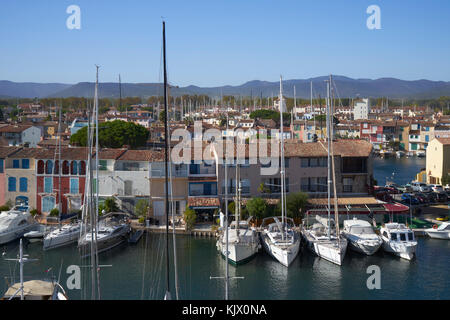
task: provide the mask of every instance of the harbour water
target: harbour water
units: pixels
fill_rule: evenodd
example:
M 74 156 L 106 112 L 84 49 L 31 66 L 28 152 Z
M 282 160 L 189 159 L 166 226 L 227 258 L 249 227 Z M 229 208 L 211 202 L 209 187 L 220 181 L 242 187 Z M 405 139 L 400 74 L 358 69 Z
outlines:
M 410 262 L 381 251 L 369 257 L 348 251 L 342 266 L 338 266 L 312 255 L 306 248 L 302 248 L 299 255 L 289 268 L 283 266 L 262 252 L 247 264 L 237 267 L 229 266 L 230 277 L 244 277 L 244 279 L 230 280 L 230 299 L 450 299 L 450 277 L 448 277 L 448 266 L 450 262 L 450 241 L 419 238 L 416 258 Z M 113 265 L 100 270 L 101 299 L 163 299 L 165 285 L 164 250 L 164 234 L 150 234 L 135 245 L 125 244 L 110 251 L 100 254 L 100 265 Z M 224 279 L 210 279 L 210 276 L 223 276 L 225 272 L 225 261 L 217 251 L 214 239 L 177 236 L 177 252 L 180 299 L 224 299 Z M 61 268 L 60 282 L 66 288 L 69 275 L 65 272 L 69 265 L 88 265 L 88 260 L 79 259 L 76 246 L 42 252 L 40 243 L 31 243 L 25 247 L 25 252 L 40 261 L 27 263 L 24 270 L 26 278 L 58 277 Z M 81 267 L 81 289 L 66 290 L 70 299 L 90 299 L 89 278 L 90 269 Z M 381 272 L 381 290 L 369 290 L 366 285 L 367 278 L 371 275 L 365 272 L 370 265 L 379 265 Z M 15 275 L 18 280 L 18 265 L 14 262 L 1 261 L 0 272 L 4 276 Z M 17 240 L 3 249 L 7 257 L 14 257 L 18 250 Z M 0 286 L 0 292 L 5 292 L 6 285 L 4 281 Z M 172 275 L 171 280 L 173 286 L 174 280 Z
M 373 167 L 374 177 L 377 181 L 378 185 L 385 185 L 387 181 L 393 181 L 400 185 L 408 183 L 415 179 L 416 174 L 420 172 L 420 170 L 426 167 L 426 158 L 421 158 L 413 156 L 414 157 L 403 157 L 401 158 L 391 157 L 383 159 L 384 158 L 374 158 L 373 163 Z
M 419 238 L 416 258 L 411 261 L 407 261 L 381 251 L 369 257 L 348 251 L 342 266 L 338 266 L 315 256 L 305 248 L 300 251 L 299 255 L 289 268 L 283 266 L 262 251 L 246 265 L 229 268 L 230 277 L 244 277 L 244 279 L 231 279 L 229 290 L 231 299 L 450 299 L 450 278 L 447 273 L 450 262 L 450 241 L 424 238 Z M 165 291 L 165 234 L 147 234 L 135 245 L 124 244 L 110 251 L 100 254 L 100 265 L 110 265 L 100 269 L 101 299 L 162 299 Z M 209 279 L 225 275 L 225 261 L 218 252 L 213 238 L 199 238 L 179 235 L 176 239 L 180 299 L 224 299 L 224 279 Z M 25 244 L 24 252 L 39 261 L 27 263 L 24 268 L 25 280 L 56 277 L 65 288 L 70 299 L 90 299 L 90 276 L 89 259 L 80 259 L 76 245 L 47 251 L 42 251 L 42 242 Z M 384 183 L 382 178 L 396 172 L 395 181 L 400 184 L 409 182 L 425 163 L 425 159 L 375 159 L 374 174 L 379 183 Z M 381 290 L 368 290 L 366 283 L 368 277 L 367 268 L 372 265 L 379 265 L 381 273 Z M 70 275 L 66 271 L 69 265 L 81 265 L 81 289 L 67 289 L 67 283 Z M 0 261 L 0 276 L 19 278 L 18 263 L 9 261 Z M 4 258 L 16 258 L 20 242 L 16 241 L 0 247 Z M 170 249 L 171 271 L 171 284 L 174 285 L 172 248 Z M 5 281 L 0 281 L 0 295 L 6 291 L 7 285 Z M 171 288 L 175 297 L 175 287 Z

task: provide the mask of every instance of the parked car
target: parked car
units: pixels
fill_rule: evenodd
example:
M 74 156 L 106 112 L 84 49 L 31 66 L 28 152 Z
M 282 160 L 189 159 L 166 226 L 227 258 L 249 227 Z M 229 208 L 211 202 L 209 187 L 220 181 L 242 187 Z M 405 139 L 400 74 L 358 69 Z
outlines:
M 409 184 L 405 184 L 407 185 L 400 186 L 396 188 L 402 192 L 412 192 L 413 190 L 411 185 Z
M 443 187 L 441 186 L 443 185 L 435 184 L 431 184 L 427 185 L 432 189 L 432 191 L 436 192 L 440 192 L 444 191 Z
M 445 192 L 447 195 L 447 200 L 450 201 L 450 189 L 449 191 L 445 191 Z
M 413 190 L 413 191 L 422 192 L 430 192 L 432 191 L 430 187 L 426 184 L 421 182 L 413 182 L 412 184 L 411 182 L 411 186 Z
M 436 220 L 441 221 L 448 221 L 449 219 L 448 215 L 442 214 L 440 214 L 439 217 L 436 218 Z
M 393 186 L 387 186 L 385 187 L 388 193 L 393 194 L 398 194 L 403 193 L 395 187 Z
M 422 193 L 415 193 L 415 197 L 421 202 L 419 203 L 426 204 L 430 202 L 430 200 L 429 198 L 426 194 Z
M 443 203 L 447 202 L 448 197 L 446 192 L 441 191 L 443 192 L 436 192 L 437 198 L 438 202 L 445 202 Z
M 384 191 L 380 191 L 375 193 L 375 198 L 382 201 L 387 202 L 393 202 L 393 198 L 392 197 L 388 192 Z
M 401 200 L 400 202 L 406 205 L 419 205 L 420 203 L 420 201 L 413 195 L 409 193 L 405 193 L 401 195 Z

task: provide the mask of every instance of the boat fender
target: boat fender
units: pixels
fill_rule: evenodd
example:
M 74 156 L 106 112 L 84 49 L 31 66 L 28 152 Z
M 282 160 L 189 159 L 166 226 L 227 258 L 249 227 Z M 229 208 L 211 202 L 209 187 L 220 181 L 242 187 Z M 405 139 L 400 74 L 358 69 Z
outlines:
M 433 229 L 437 229 L 438 227 L 437 223 L 436 225 L 435 223 L 433 226 Z

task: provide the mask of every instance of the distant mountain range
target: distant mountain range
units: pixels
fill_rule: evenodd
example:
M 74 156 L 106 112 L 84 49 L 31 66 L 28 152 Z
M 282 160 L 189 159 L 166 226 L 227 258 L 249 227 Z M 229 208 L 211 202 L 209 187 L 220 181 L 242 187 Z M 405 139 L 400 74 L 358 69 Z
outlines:
M 409 81 L 392 78 L 368 79 L 354 79 L 343 76 L 333 76 L 336 87 L 336 92 L 339 97 L 379 97 L 424 99 L 437 98 L 445 95 L 450 97 L 450 82 L 425 80 L 419 80 Z M 82 82 L 75 84 L 49 83 L 19 83 L 4 80 L 0 82 L 0 97 L 36 98 L 53 97 L 93 97 L 94 91 L 94 82 Z M 255 80 L 236 86 L 200 87 L 191 85 L 184 87 L 175 87 L 171 89 L 170 94 L 176 96 L 187 94 L 204 94 L 216 97 L 221 95 L 250 96 L 263 97 L 276 96 L 279 91 L 279 81 L 272 82 Z M 327 75 L 308 79 L 287 80 L 283 81 L 284 95 L 294 97 L 294 85 L 296 89 L 296 96 L 300 98 L 310 98 L 310 84 L 312 80 L 315 97 L 326 95 L 326 85 Z M 163 91 L 160 83 L 122 83 L 122 96 L 132 96 L 147 97 L 155 95 L 162 95 Z M 99 97 L 119 98 L 119 83 L 99 83 Z

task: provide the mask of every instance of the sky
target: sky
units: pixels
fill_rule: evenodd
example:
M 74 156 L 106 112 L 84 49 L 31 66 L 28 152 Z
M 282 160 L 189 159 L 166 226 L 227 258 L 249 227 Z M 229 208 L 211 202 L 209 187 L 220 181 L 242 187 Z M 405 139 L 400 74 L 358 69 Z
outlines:
M 21 82 L 42 82 L 75 83 L 83 81 L 95 81 L 95 64 L 101 65 L 99 80 L 103 82 L 117 82 L 120 73 L 122 82 L 145 83 L 162 81 L 162 16 L 166 22 L 167 62 L 170 83 L 181 86 L 192 85 L 207 87 L 226 85 L 238 85 L 253 80 L 278 81 L 280 74 L 285 79 L 302 79 L 331 74 L 374 79 L 385 77 L 393 77 L 408 80 L 424 79 L 450 81 L 450 18 L 450 1 L 446 0 L 313 0 L 181 0 L 123 0 L 119 1 L 107 0 L 0 0 L 0 79 Z M 80 6 L 81 29 L 67 29 L 66 22 L 70 15 L 65 11 L 70 4 Z M 370 15 L 366 11 L 371 4 L 380 7 L 381 29 L 368 30 L 366 22 Z

